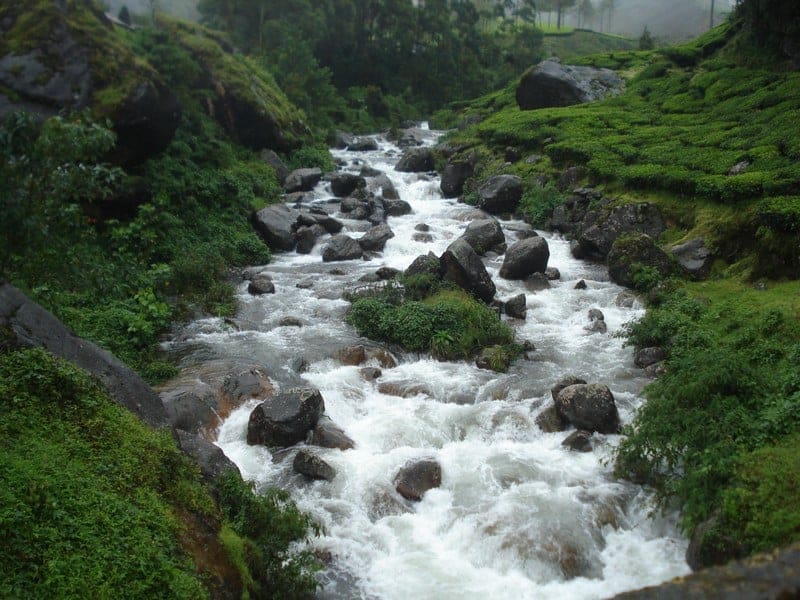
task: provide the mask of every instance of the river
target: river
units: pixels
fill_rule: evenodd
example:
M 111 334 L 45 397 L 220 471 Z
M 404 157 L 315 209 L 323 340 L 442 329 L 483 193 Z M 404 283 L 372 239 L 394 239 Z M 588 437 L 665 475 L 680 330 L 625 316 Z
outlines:
M 442 599 L 606 598 L 623 591 L 655 584 L 690 571 L 684 559 L 687 542 L 677 529 L 677 515 L 657 512 L 650 491 L 613 477 L 611 457 L 620 436 L 594 434 L 591 453 L 572 452 L 560 444 L 569 432 L 543 433 L 534 420 L 550 403 L 550 386 L 569 373 L 611 388 L 623 423 L 629 423 L 642 400 L 640 393 L 647 381 L 616 334 L 624 323 L 643 314 L 641 306 L 618 306 L 617 299 L 623 289 L 610 282 L 605 267 L 573 259 L 567 240 L 543 231 L 550 248 L 550 264 L 562 273 L 549 289 L 533 292 L 523 282 L 500 279 L 501 256 L 485 260 L 501 300 L 525 292 L 528 306 L 527 320 L 509 320 L 520 340 L 530 340 L 537 349 L 515 363 L 506 375 L 482 370 L 467 362 L 440 362 L 423 355 L 405 354 L 375 382 L 361 379 L 358 367 L 341 365 L 335 351 L 350 344 L 364 343 L 344 321 L 349 303 L 341 298 L 342 290 L 383 265 L 404 270 L 416 256 L 432 251 L 438 255 L 464 231 L 469 206 L 441 198 L 438 177 L 393 171 L 401 150 L 379 137 L 379 150 L 368 152 L 333 151 L 346 171 L 356 173 L 366 164 L 387 174 L 413 214 L 387 219 L 395 235 L 376 259 L 323 264 L 320 242 L 310 254 L 282 253 L 268 267 L 277 291 L 274 295 L 250 296 L 244 283 L 239 290 L 238 331 L 213 318 L 194 323 L 175 346 L 190 360 L 237 358 L 266 365 L 277 387 L 309 384 L 322 390 L 327 414 L 356 442 L 354 450 L 320 449 L 319 453 L 338 473 L 332 481 L 310 481 L 292 471 L 292 460 L 274 460 L 267 448 L 247 445 L 245 438 L 251 402 L 233 412 L 220 428 L 217 443 L 257 487 L 286 486 L 299 506 L 322 524 L 325 533 L 311 543 L 329 558 L 319 598 Z M 393 477 L 409 460 L 433 457 L 442 467 L 442 487 L 428 491 L 419 503 L 405 502 L 392 488 Z M 423 382 L 431 393 L 402 398 L 379 393 L 376 384 L 387 381 Z M 605 334 L 586 331 L 590 308 L 601 309 L 609 329 Z M 315 190 L 313 201 L 341 219 L 323 181 Z M 346 232 L 357 238 L 367 222 L 343 219 Z M 415 225 L 428 224 L 433 241 L 414 241 Z M 502 221 L 510 245 L 523 223 Z M 287 315 L 301 320 L 302 328 L 280 324 Z M 428 132 L 426 144 L 434 144 L 438 134 Z M 581 278 L 588 284 L 585 290 L 573 289 Z

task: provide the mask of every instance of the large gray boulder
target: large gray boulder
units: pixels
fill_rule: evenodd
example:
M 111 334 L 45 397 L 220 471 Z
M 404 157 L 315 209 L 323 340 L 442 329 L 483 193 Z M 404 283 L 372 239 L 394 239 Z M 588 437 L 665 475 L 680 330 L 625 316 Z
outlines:
M 602 260 L 606 258 L 614 242 L 621 236 L 636 233 L 643 233 L 657 239 L 666 228 L 660 211 L 656 205 L 646 202 L 627 204 L 613 208 L 606 214 L 595 213 L 589 211 L 584 215 L 582 224 L 583 230 L 578 239 L 581 250 L 586 257 Z
M 405 150 L 401 158 L 395 166 L 395 171 L 406 172 L 422 172 L 433 171 L 435 167 L 435 162 L 433 153 L 430 148 L 411 148 Z
M 665 277 L 672 273 L 674 267 L 671 259 L 665 252 L 658 247 L 650 236 L 641 234 L 623 237 L 617 240 L 613 244 L 607 260 L 610 279 L 621 286 L 634 287 L 634 277 L 637 268 L 646 267 L 652 269 L 661 277 Z
M 577 384 L 566 387 L 559 392 L 556 401 L 556 409 L 560 417 L 579 429 L 587 431 L 611 434 L 620 432 L 620 420 L 613 395 L 607 386 L 600 384 Z
M 455 161 L 447 163 L 442 173 L 440 187 L 442 193 L 445 198 L 454 198 L 460 196 L 463 192 L 464 186 L 466 182 L 473 174 L 474 170 L 474 166 L 472 162 L 467 160 Z
M 558 61 L 550 59 L 541 62 L 524 73 L 516 90 L 516 100 L 521 110 L 529 110 L 550 107 L 567 106 L 600 99 L 610 95 L 616 95 L 622 90 L 623 80 L 612 70 L 581 66 L 563 65 Z
M 377 142 L 374 138 L 366 137 L 360 137 L 350 141 L 350 142 L 347 146 L 347 150 L 356 152 L 357 151 L 361 152 L 366 151 L 375 151 L 379 149 L 379 146 Z
M 276 204 L 265 207 L 254 214 L 252 219 L 255 230 L 266 243 L 274 250 L 292 251 L 296 243 L 294 227 L 300 213 L 284 204 Z
M 330 239 L 328 243 L 323 250 L 322 257 L 324 262 L 343 261 L 357 259 L 361 258 L 363 254 L 362 248 L 357 241 L 344 234 L 338 234 Z
M 497 249 L 502 251 L 505 247 L 505 235 L 499 222 L 493 218 L 487 219 L 475 220 L 470 222 L 461 238 L 465 240 L 478 254 L 483 255 L 488 251 Z
M 517 241 L 508 248 L 499 275 L 506 279 L 522 279 L 534 273 L 544 273 L 549 259 L 549 246 L 544 238 L 537 236 Z
M 450 245 L 440 258 L 441 266 L 444 279 L 451 281 L 466 291 L 487 303 L 491 302 L 496 292 L 495 286 L 480 258 L 466 241 L 459 238 Z
M 358 241 L 359 244 L 364 251 L 382 251 L 387 241 L 394 237 L 394 233 L 387 224 L 383 223 L 369 229 Z
M 366 186 L 366 180 L 360 176 L 348 173 L 336 173 L 330 176 L 330 180 L 331 190 L 334 196 L 339 197 L 347 197 L 355 191 Z
M 441 486 L 442 474 L 441 467 L 437 461 L 428 459 L 415 462 L 406 465 L 399 471 L 394 480 L 395 488 L 400 495 L 409 500 L 415 501 L 419 501 L 428 490 Z
M 53 315 L 31 300 L 20 291 L 9 284 L 4 283 L 0 285 L 0 343 L 22 348 L 41 347 L 54 355 L 64 359 L 87 371 L 99 381 L 112 400 L 129 410 L 146 424 L 155 427 L 167 427 L 169 422 L 167 413 L 158 395 L 137 374 L 108 352 L 88 341 L 78 337 Z
M 491 214 L 513 213 L 516 209 L 523 192 L 521 179 L 514 175 L 500 175 L 489 178 L 478 188 L 478 201 L 477 206 L 481 209 Z
M 557 400 L 558 395 L 563 389 L 572 385 L 580 384 L 584 384 L 588 383 L 585 380 L 574 375 L 567 375 L 554 384 L 551 390 L 552 398 L 554 402 Z
M 522 293 L 513 297 L 506 301 L 504 309 L 506 314 L 511 317 L 519 319 L 525 319 L 527 310 L 526 301 L 526 295 Z
M 707 277 L 709 273 L 714 260 L 713 254 L 706 246 L 703 238 L 694 238 L 684 243 L 672 247 L 670 251 L 673 256 L 681 267 L 694 279 L 703 279 Z
M 300 192 L 307 192 L 312 190 L 322 178 L 323 172 L 318 168 L 305 168 L 297 169 L 289 173 L 284 182 L 284 189 L 287 193 Z
M 324 410 L 324 401 L 319 390 L 312 388 L 300 388 L 281 393 L 267 399 L 256 407 L 250 414 L 247 433 L 247 443 L 251 445 L 259 444 L 274 447 L 288 447 L 306 439 L 307 434 L 315 427 Z

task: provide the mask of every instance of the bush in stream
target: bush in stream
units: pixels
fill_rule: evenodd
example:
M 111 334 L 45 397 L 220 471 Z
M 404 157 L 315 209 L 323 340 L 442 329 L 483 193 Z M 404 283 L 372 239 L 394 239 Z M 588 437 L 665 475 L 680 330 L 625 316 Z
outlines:
M 406 300 L 397 306 L 379 298 L 369 298 L 355 299 L 347 321 L 356 328 L 360 335 L 373 339 L 398 344 L 410 351 L 429 351 L 441 359 L 457 359 L 468 358 L 483 348 L 497 344 L 510 344 L 513 340 L 513 331 L 502 322 L 491 308 L 461 291 L 448 290 L 438 292 L 422 301 Z

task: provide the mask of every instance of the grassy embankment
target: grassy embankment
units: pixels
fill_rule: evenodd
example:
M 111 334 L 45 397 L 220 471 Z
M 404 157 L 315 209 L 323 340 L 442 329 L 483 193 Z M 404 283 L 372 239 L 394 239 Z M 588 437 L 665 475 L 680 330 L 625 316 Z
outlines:
M 780 59 L 754 45 L 738 22 L 718 27 L 688 45 L 651 52 L 606 53 L 581 59 L 581 63 L 615 68 L 628 79 L 626 92 L 616 98 L 577 107 L 521 111 L 515 106 L 513 86 L 474 101 L 460 116 L 482 121 L 452 135 L 450 141 L 480 158 L 474 182 L 500 172 L 522 175 L 526 190 L 521 209 L 529 220 L 540 225 L 563 197 L 552 184 L 540 188 L 535 177 L 544 174 L 552 181 L 568 166 L 584 166 L 584 179 L 621 203 L 647 200 L 659 204 L 670 226 L 660 241 L 664 247 L 701 236 L 718 257 L 708 281 L 664 281 L 653 294 L 648 316 L 628 329 L 630 344 L 665 346 L 668 352 L 668 374 L 646 388 L 647 403 L 628 430 L 619 454 L 618 473 L 655 484 L 665 500 L 679 502 L 688 532 L 711 517 L 713 524 L 703 544 L 708 555 L 721 548 L 728 555 L 752 553 L 800 538 L 800 510 L 794 501 L 800 467 L 800 377 L 800 301 L 800 254 L 796 245 L 800 224 L 800 75 Z M 506 147 L 513 147 L 524 159 L 512 164 L 505 163 Z M 747 161 L 741 174 L 728 174 L 733 166 Z M 542 157 L 538 162 L 523 160 L 534 153 Z

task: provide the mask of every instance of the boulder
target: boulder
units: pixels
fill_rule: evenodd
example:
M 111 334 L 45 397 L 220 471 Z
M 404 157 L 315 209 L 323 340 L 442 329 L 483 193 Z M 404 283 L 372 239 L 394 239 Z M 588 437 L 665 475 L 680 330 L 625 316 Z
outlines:
M 312 479 L 329 481 L 333 479 L 336 474 L 335 470 L 316 453 L 308 449 L 303 448 L 296 453 L 293 462 L 293 467 L 294 471 Z
M 525 319 L 527 310 L 526 305 L 526 295 L 522 293 L 511 298 L 507 301 L 505 303 L 504 309 L 506 314 L 511 317 L 521 319 Z
M 452 282 L 487 303 L 491 302 L 496 291 L 495 286 L 480 258 L 468 243 L 462 239 L 457 239 L 447 249 L 440 258 L 444 279 Z
M 672 247 L 670 251 L 680 265 L 689 275 L 695 279 L 703 279 L 707 277 L 709 273 L 714 260 L 713 253 L 706 247 L 703 238 L 695 238 L 684 243 Z
M 7 283 L 1 283 L 0 291 L 0 347 L 41 347 L 55 355 L 70 362 L 87 371 L 99 381 L 111 399 L 130 411 L 146 424 L 156 428 L 169 426 L 168 414 L 156 392 L 133 371 L 108 352 L 88 341 L 78 337 L 49 312 L 29 299 L 19 290 Z
M 425 493 L 429 490 L 441 486 L 442 472 L 441 467 L 437 461 L 428 459 L 407 464 L 399 471 L 394 480 L 395 488 L 400 495 L 409 500 L 416 501 L 420 501 Z
M 435 162 L 433 153 L 430 148 L 410 148 L 405 151 L 395 167 L 395 171 L 406 172 L 422 172 L 433 171 L 435 168 Z
M 334 148 L 339 149 L 345 149 L 349 147 L 349 145 L 353 143 L 355 139 L 352 133 L 345 132 L 341 131 L 336 131 L 333 135 L 333 139 L 329 140 Z
M 405 277 L 416 275 L 431 275 L 436 277 L 440 277 L 441 267 L 441 262 L 439 258 L 431 252 L 426 255 L 421 255 L 414 259 L 404 272 Z
M 586 384 L 586 381 L 574 375 L 568 375 L 563 378 L 554 384 L 551 390 L 551 394 L 554 401 L 555 402 L 560 391 L 569 386 L 579 384 Z
M 512 175 L 500 175 L 489 178 L 478 188 L 478 199 L 477 206 L 481 209 L 491 214 L 513 213 L 516 209 L 519 202 L 522 196 L 522 182 L 519 177 Z
M 607 333 L 607 325 L 605 322 L 603 313 L 598 309 L 590 309 L 588 312 L 588 316 L 590 324 L 585 329 L 591 332 L 598 333 Z
M 278 326 L 283 327 L 303 327 L 303 322 L 299 318 L 291 316 L 286 316 L 281 318 L 278 322 Z
M 189 456 L 199 465 L 202 478 L 208 482 L 212 482 L 221 476 L 233 472 L 240 476 L 239 469 L 224 453 L 219 447 L 197 435 L 183 430 L 177 430 L 176 435 L 178 444 L 182 451 Z
M 323 211 L 321 212 L 312 212 L 315 210 L 312 206 L 311 212 L 302 212 L 298 214 L 296 221 L 298 226 L 306 226 L 310 227 L 319 226 L 326 232 L 332 235 L 339 233 L 343 228 L 342 222 L 332 217 Z
M 568 425 L 560 416 L 554 405 L 552 405 L 543 410 L 536 418 L 535 422 L 543 432 L 550 433 L 564 431 Z
M 666 357 L 666 353 L 664 349 L 660 347 L 645 347 L 635 351 L 634 356 L 634 363 L 637 367 L 644 368 L 664 360 Z
M 401 200 L 393 200 L 385 198 L 383 203 L 386 216 L 403 216 L 412 212 L 412 207 L 408 202 Z
M 581 279 L 575 284 L 574 289 L 579 290 L 586 290 L 588 286 L 587 285 L 585 281 L 586 280 Z
M 362 379 L 366 381 L 374 381 L 382 376 L 382 371 L 380 368 L 372 367 L 364 367 L 359 370 L 359 374 Z
M 464 185 L 469 177 L 473 176 L 474 166 L 472 161 L 455 161 L 447 163 L 442 173 L 440 187 L 442 194 L 444 198 L 454 198 L 459 196 L 463 193 Z
M 644 368 L 644 373 L 647 377 L 655 379 L 660 377 L 667 373 L 667 369 L 665 361 L 661 361 L 651 364 Z
M 508 248 L 500 272 L 500 276 L 506 279 L 523 279 L 534 273 L 544 273 L 549 259 L 549 248 L 545 239 L 537 236 L 517 241 Z
M 275 292 L 275 287 L 269 275 L 265 274 L 258 274 L 248 283 L 248 293 L 253 295 L 274 294 Z
M 330 239 L 328 243 L 323 250 L 322 257 L 324 262 L 342 261 L 358 259 L 362 257 L 363 253 L 362 249 L 357 241 L 344 234 L 338 234 Z
M 217 424 L 216 410 L 218 406 L 218 391 L 202 381 L 196 381 L 193 385 L 177 387 L 163 391 L 160 396 L 172 427 L 187 432 L 194 434 L 205 432 Z
M 396 278 L 401 272 L 400 270 L 390 267 L 384 266 L 376 270 L 375 274 L 378 276 L 379 280 L 391 280 Z
M 634 287 L 634 267 L 648 267 L 655 270 L 661 277 L 665 277 L 673 272 L 673 264 L 669 256 L 657 246 L 650 236 L 642 234 L 623 237 L 615 241 L 608 255 L 608 269 L 611 280 L 620 285 L 628 287 Z
M 387 175 L 383 174 L 377 176 L 375 180 L 374 185 L 381 190 L 381 194 L 385 200 L 399 200 L 400 198 L 398 193 L 394 185 Z
M 377 142 L 374 138 L 366 137 L 360 137 L 353 140 L 348 144 L 347 149 L 349 151 L 357 151 L 361 152 L 368 151 L 375 151 L 379 149 L 379 146 Z
M 642 232 L 656 239 L 666 228 L 659 209 L 655 204 L 646 203 L 627 204 L 613 208 L 606 215 L 600 215 L 590 224 L 586 223 L 588 218 L 595 218 L 594 214 L 587 213 L 583 220 L 583 231 L 577 239 L 585 256 L 601 260 L 606 258 L 614 243 L 619 237 Z
M 395 236 L 393 232 L 385 223 L 369 228 L 369 230 L 358 240 L 358 243 L 364 251 L 382 251 L 384 248 L 387 241 Z
M 555 280 L 559 280 L 561 277 L 560 271 L 554 267 L 549 267 L 543 271 L 548 280 L 552 281 Z
M 743 545 L 739 540 L 732 539 L 722 534 L 724 530 L 721 526 L 719 513 L 715 513 L 708 519 L 698 524 L 692 532 L 686 554 L 686 561 L 692 569 L 697 570 L 713 566 L 722 565 L 730 561 L 741 557 L 745 552 Z
M 274 251 L 290 251 L 294 249 L 296 242 L 294 231 L 294 226 L 300 213 L 284 204 L 274 204 L 266 207 L 253 214 L 253 225 L 259 235 Z
M 536 272 L 525 277 L 524 282 L 526 289 L 533 292 L 540 291 L 551 287 L 550 281 L 543 272 Z
M 482 255 L 491 250 L 504 248 L 505 238 L 501 225 L 495 218 L 476 220 L 470 222 L 461 238 L 465 240 L 478 254 Z
M 342 348 L 335 354 L 343 365 L 354 366 L 358 366 L 369 360 L 374 360 L 383 368 L 390 369 L 397 366 L 397 362 L 393 355 L 388 351 L 379 347 L 368 347 L 361 345 L 355 345 Z
M 305 168 L 297 169 L 289 173 L 284 182 L 284 189 L 287 193 L 300 192 L 307 192 L 313 190 L 322 177 L 322 171 L 318 168 Z
M 260 159 L 265 163 L 272 167 L 276 174 L 278 182 L 281 186 L 283 185 L 290 172 L 288 168 L 274 150 L 264 149 L 259 155 Z
M 296 242 L 296 252 L 303 254 L 309 254 L 313 249 L 316 244 L 318 238 L 326 233 L 324 229 L 319 225 L 314 225 L 310 227 L 306 226 L 302 226 L 297 229 L 295 234 Z
M 424 243 L 432 243 L 434 240 L 434 236 L 428 233 L 416 232 L 412 236 L 412 240 L 417 242 Z
M 520 109 L 527 110 L 550 107 L 567 106 L 600 99 L 620 92 L 623 86 L 623 81 L 615 72 L 609 69 L 581 66 L 563 65 L 553 59 L 543 61 L 524 73 L 516 90 L 515 96 Z
M 251 445 L 260 444 L 268 446 L 288 447 L 306 439 L 307 433 L 315 427 L 324 410 L 324 401 L 319 390 L 311 388 L 299 388 L 280 393 L 259 404 L 250 414 L 247 433 L 247 443 Z
M 347 197 L 356 190 L 366 186 L 366 180 L 360 176 L 347 173 L 336 173 L 330 176 L 330 180 L 331 190 L 334 196 L 339 197 Z
M 556 408 L 561 418 L 566 420 L 577 428 L 592 432 L 596 431 L 600 433 L 620 433 L 620 420 L 613 395 L 607 386 L 600 384 L 577 384 L 563 388 L 556 397 Z
M 581 452 L 592 452 L 592 446 L 591 439 L 592 433 L 588 431 L 578 430 L 568 435 L 562 442 L 562 446 L 564 446 L 571 450 Z

